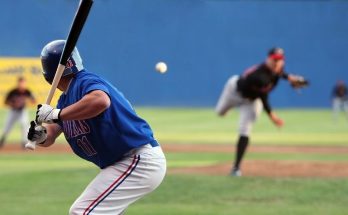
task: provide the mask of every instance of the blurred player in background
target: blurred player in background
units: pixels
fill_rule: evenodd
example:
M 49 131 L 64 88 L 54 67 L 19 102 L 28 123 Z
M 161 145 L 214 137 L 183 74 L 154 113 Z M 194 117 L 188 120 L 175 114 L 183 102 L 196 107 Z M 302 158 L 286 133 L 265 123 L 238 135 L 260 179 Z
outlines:
M 339 80 L 334 87 L 332 93 L 332 103 L 333 119 L 336 121 L 341 110 L 344 111 L 347 118 L 348 120 L 348 94 L 347 87 L 343 80 Z
M 38 125 L 32 120 L 27 139 L 37 142 L 39 146 L 47 147 L 53 144 L 58 136 L 63 132 L 67 141 L 76 155 L 95 164 L 101 169 L 99 173 L 70 208 L 70 215 L 92 214 L 97 215 L 109 215 L 123 214 L 127 207 L 134 202 L 157 188 L 164 178 L 166 170 L 166 161 L 160 146 L 153 136 L 153 132 L 147 122 L 138 116 L 126 98 L 110 83 L 93 73 L 87 72 L 83 67 L 82 60 L 76 47 L 67 62 L 66 68 L 60 81 L 58 87 L 62 92 L 58 102 L 57 108 L 44 104 L 39 105 L 36 118 Z M 53 80 L 65 42 L 61 40 L 56 40 L 46 45 L 42 50 L 41 59 L 45 79 L 51 84 Z
M 36 102 L 34 97 L 30 90 L 26 86 L 26 81 L 23 77 L 19 77 L 17 81 L 17 87 L 8 92 L 5 99 L 5 103 L 10 109 L 9 114 L 8 112 L 7 117 L 3 131 L 0 141 L 0 147 L 3 147 L 5 141 L 15 122 L 19 121 L 21 128 L 21 145 L 24 149 L 24 146 L 27 141 L 27 133 L 29 128 L 28 113 L 26 109 L 26 104 L 28 99 L 33 105 Z
M 302 77 L 288 74 L 284 72 L 285 57 L 283 49 L 279 48 L 273 48 L 269 51 L 265 62 L 247 69 L 241 76 L 235 75 L 230 78 L 226 83 L 215 109 L 219 116 L 223 116 L 232 108 L 240 107 L 239 138 L 237 144 L 235 161 L 231 173 L 234 176 L 241 176 L 240 164 L 249 142 L 249 138 L 253 125 L 260 114 L 263 108 L 267 113 L 271 121 L 278 127 L 282 127 L 284 123 L 282 119 L 278 117 L 271 107 L 268 100 L 268 95 L 276 86 L 280 78 L 282 79 L 288 80 L 292 86 L 300 87 L 299 82 L 307 83 Z

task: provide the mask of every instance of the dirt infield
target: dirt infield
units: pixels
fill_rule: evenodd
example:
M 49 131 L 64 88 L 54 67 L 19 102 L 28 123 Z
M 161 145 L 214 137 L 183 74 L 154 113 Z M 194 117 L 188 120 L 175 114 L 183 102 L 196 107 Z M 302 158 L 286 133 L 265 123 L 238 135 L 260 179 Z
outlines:
M 68 153 L 72 152 L 71 148 L 67 145 L 63 144 L 56 144 L 50 147 L 46 148 L 40 147 L 35 147 L 37 148 L 33 151 L 21 148 L 20 144 L 8 144 L 4 146 L 4 147 L 0 149 L 0 155 L 3 154 L 9 154 L 14 153 L 12 154 L 29 153 L 34 153 L 45 154 L 50 153 L 54 154 L 59 153 Z
M 243 176 L 250 176 L 277 177 L 316 177 L 335 178 L 348 177 L 348 162 L 301 161 L 259 160 L 245 160 L 243 164 Z M 340 146 L 258 146 L 253 145 L 247 150 L 250 152 L 256 152 L 263 153 L 267 152 L 274 153 L 297 153 L 334 154 L 348 154 L 348 147 Z M 220 145 L 218 146 L 210 144 L 163 144 L 164 151 L 168 153 L 181 152 L 188 152 L 205 153 L 209 152 L 222 153 L 229 153 L 233 154 L 234 150 L 234 145 Z M 229 175 L 232 161 L 227 163 L 223 163 L 207 166 L 176 168 L 170 168 L 168 172 L 171 174 L 191 174 L 214 175 Z M 22 150 L 19 145 L 11 144 L 0 150 L 0 154 L 23 153 L 71 153 L 70 147 L 64 144 L 58 144 L 48 148 L 39 148 L 34 151 L 30 151 Z
M 340 162 L 320 162 L 286 161 L 250 161 L 246 160 L 243 164 L 243 176 L 252 176 L 275 177 L 310 177 L 333 178 L 337 178 L 348 177 L 348 162 L 344 163 Z M 222 163 L 222 164 L 200 167 L 195 167 L 177 168 L 169 169 L 169 173 L 174 174 L 190 174 L 213 175 L 228 175 L 231 169 L 231 163 Z
M 246 176 L 281 177 L 322 177 L 329 178 L 348 177 L 348 162 L 301 161 L 259 160 L 245 160 L 243 164 L 243 175 Z M 248 150 L 249 152 L 266 153 L 264 152 L 277 153 L 288 153 L 327 154 L 348 154 L 348 147 L 338 146 L 257 146 L 253 145 Z M 231 172 L 232 161 L 227 163 L 222 163 L 208 166 L 177 168 L 169 169 L 169 173 L 176 174 L 191 174 L 214 175 L 227 175 Z M 234 153 L 234 145 L 219 145 L 218 147 L 215 145 L 178 145 L 170 144 L 164 146 L 164 150 L 168 152 L 195 152 L 202 153 L 206 152 L 229 153 Z
M 348 154 L 348 146 L 282 146 L 260 145 L 252 145 L 248 148 L 248 152 L 268 152 L 291 153 L 308 153 L 329 154 Z M 221 144 L 217 145 L 211 144 L 165 144 L 161 147 L 165 150 L 163 151 L 174 152 L 199 152 L 197 153 L 212 152 L 222 153 L 231 152 L 231 153 L 235 150 L 234 145 L 228 144 Z

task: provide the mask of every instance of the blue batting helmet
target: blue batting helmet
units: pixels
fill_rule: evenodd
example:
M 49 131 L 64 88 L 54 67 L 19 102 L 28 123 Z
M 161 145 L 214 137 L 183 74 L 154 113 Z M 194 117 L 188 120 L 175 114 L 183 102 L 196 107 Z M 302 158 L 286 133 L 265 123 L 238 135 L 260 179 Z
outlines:
M 54 78 L 60 59 L 66 40 L 54 40 L 46 45 L 42 50 L 41 55 L 41 61 L 43 70 L 43 74 L 47 82 L 51 84 Z M 83 68 L 82 60 L 81 58 L 77 48 L 75 47 L 71 55 L 68 59 L 65 69 L 62 75 L 62 77 L 79 72 L 84 69 Z

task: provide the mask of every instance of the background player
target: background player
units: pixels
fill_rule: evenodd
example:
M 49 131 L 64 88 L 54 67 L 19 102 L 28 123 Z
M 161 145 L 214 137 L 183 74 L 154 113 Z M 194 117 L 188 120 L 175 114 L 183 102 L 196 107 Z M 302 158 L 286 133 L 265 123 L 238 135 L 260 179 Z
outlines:
M 348 94 L 347 87 L 344 82 L 343 80 L 338 80 L 336 84 L 333 89 L 332 94 L 332 103 L 333 119 L 337 121 L 339 113 L 342 109 L 344 111 L 347 118 L 348 120 Z
M 10 108 L 1 137 L 0 142 L 0 147 L 3 147 L 5 141 L 14 124 L 18 121 L 21 127 L 21 144 L 23 148 L 25 143 L 27 142 L 27 134 L 29 126 L 27 125 L 29 124 L 28 117 L 28 113 L 25 107 L 28 99 L 33 104 L 36 102 L 34 97 L 30 90 L 26 86 L 26 81 L 23 77 L 19 77 L 17 81 L 17 87 L 9 91 L 5 99 L 5 104 Z
M 57 109 L 45 104 L 38 106 L 36 121 L 40 123 L 49 123 L 41 126 L 32 121 L 27 138 L 37 142 L 39 146 L 47 147 L 53 144 L 58 136 L 63 132 L 67 141 L 75 153 L 82 158 L 93 163 L 99 167 L 101 171 L 70 208 L 70 214 L 76 215 L 89 214 L 101 215 L 112 214 L 122 214 L 129 205 L 155 189 L 160 184 L 164 177 L 166 169 L 166 161 L 160 146 L 154 138 L 153 133 L 148 123 L 139 117 L 124 96 L 111 84 L 95 74 L 87 72 L 83 67 L 81 58 L 76 47 L 67 63 L 67 66 L 59 83 L 58 88 L 63 92 L 58 101 Z M 41 58 L 45 79 L 51 84 L 55 73 L 65 41 L 57 40 L 46 45 L 42 50 Z
M 263 108 L 264 108 L 272 122 L 278 127 L 282 127 L 284 123 L 282 119 L 277 116 L 270 106 L 268 99 L 268 95 L 276 86 L 280 78 L 288 80 L 293 87 L 301 87 L 308 83 L 301 77 L 284 73 L 284 51 L 280 48 L 272 48 L 269 52 L 265 62 L 247 69 L 241 76 L 235 75 L 230 78 L 225 85 L 221 95 L 216 106 L 216 111 L 219 116 L 224 116 L 230 108 L 240 107 L 239 136 L 237 144 L 235 160 L 231 174 L 235 176 L 241 176 L 240 164 L 249 142 L 249 138 L 253 125 L 257 119 Z

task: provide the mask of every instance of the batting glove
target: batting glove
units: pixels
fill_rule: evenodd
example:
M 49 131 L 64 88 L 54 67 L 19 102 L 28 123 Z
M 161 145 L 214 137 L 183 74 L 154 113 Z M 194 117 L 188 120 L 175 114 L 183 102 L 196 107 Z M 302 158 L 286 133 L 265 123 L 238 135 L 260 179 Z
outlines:
M 60 117 L 61 109 L 56 109 L 46 104 L 39 104 L 38 107 L 36 114 L 36 121 L 38 124 L 45 123 L 56 123 L 60 121 Z
M 31 125 L 29 129 L 27 137 L 29 141 L 36 142 L 38 144 L 42 144 L 46 141 L 47 137 L 47 131 L 45 127 L 41 125 L 36 124 L 36 122 L 35 121 L 31 121 Z

